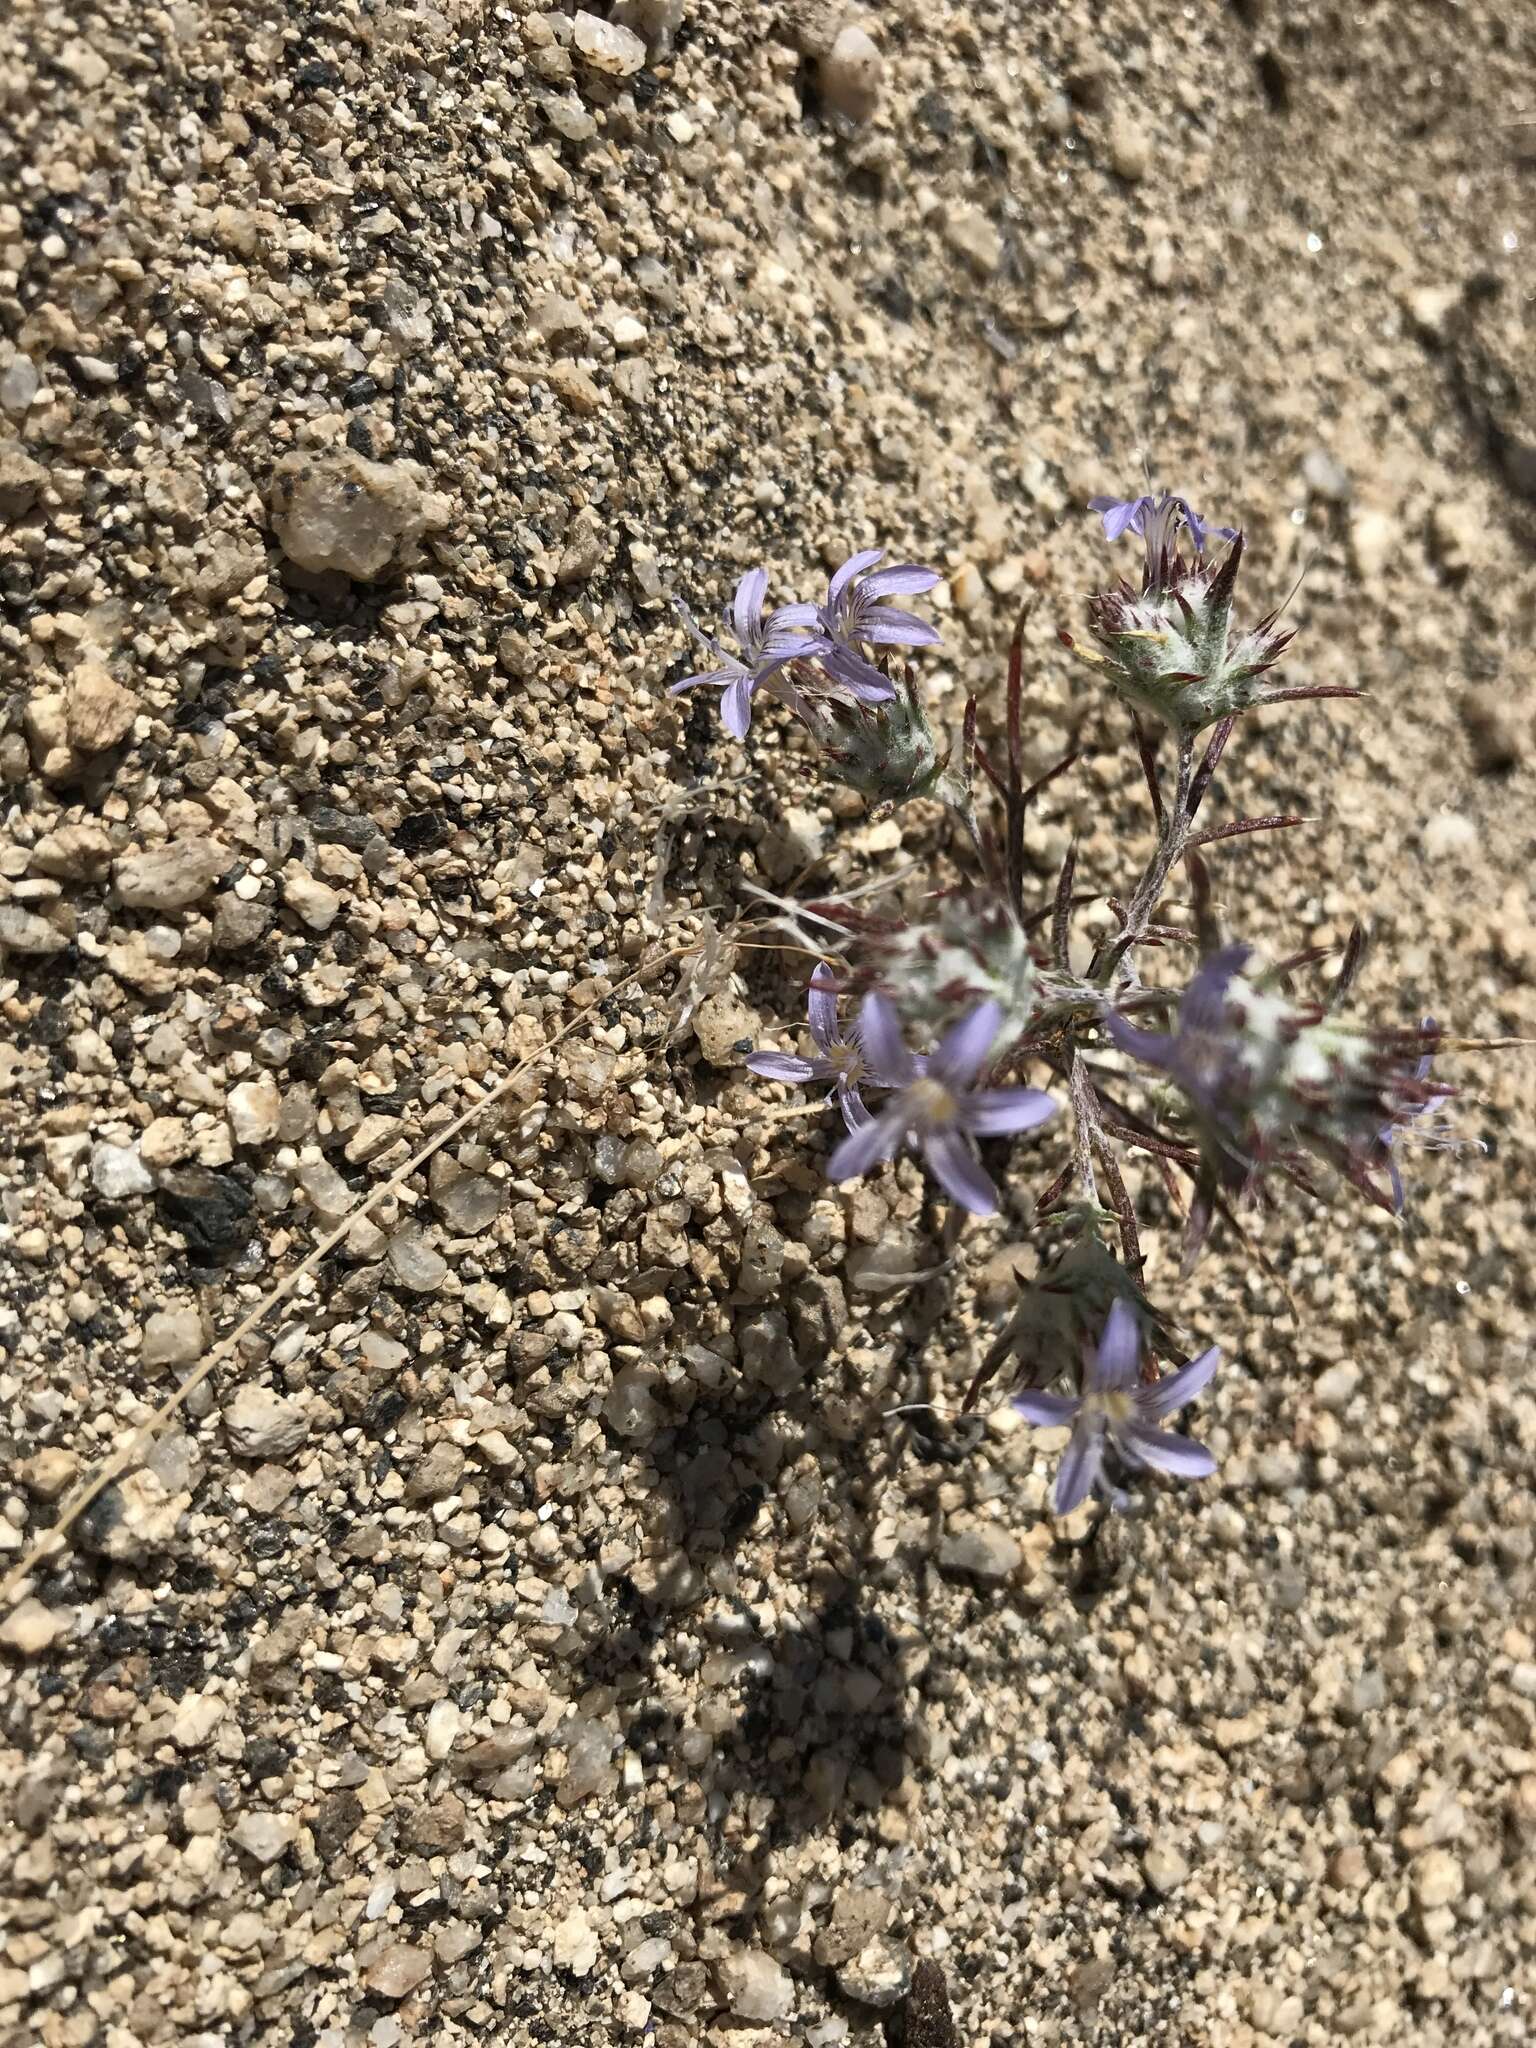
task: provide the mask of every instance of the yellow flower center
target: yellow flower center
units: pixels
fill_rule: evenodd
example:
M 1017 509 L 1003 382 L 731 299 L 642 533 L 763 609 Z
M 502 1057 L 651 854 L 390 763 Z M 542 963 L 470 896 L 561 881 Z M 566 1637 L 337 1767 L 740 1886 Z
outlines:
M 829 1047 L 825 1056 L 840 1079 L 851 1085 L 858 1082 L 863 1073 L 863 1059 L 859 1046 L 843 1041 L 836 1041 Z
M 1085 1395 L 1083 1404 L 1097 1410 L 1109 1426 L 1118 1427 L 1126 1425 L 1134 1419 L 1135 1409 L 1133 1394 L 1130 1390 L 1114 1389 L 1095 1392 Z
M 906 1092 L 913 1122 L 928 1130 L 943 1128 L 955 1121 L 958 1107 L 955 1097 L 942 1083 L 930 1077 L 924 1076 L 911 1083 Z

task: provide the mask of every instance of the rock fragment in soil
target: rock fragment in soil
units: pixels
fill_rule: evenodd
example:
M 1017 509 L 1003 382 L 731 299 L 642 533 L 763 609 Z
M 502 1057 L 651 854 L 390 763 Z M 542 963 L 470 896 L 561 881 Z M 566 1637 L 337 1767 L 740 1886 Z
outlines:
M 45 918 L 14 903 L 0 904 L 0 950 L 36 957 L 46 957 L 63 951 L 69 942 L 65 934 Z
M 786 2020 L 794 2008 L 794 1986 L 789 1974 L 766 1951 L 743 1949 L 721 1960 L 715 1969 L 719 1990 L 732 2014 L 741 2019 L 772 2023 Z
M 574 1977 L 581 1978 L 589 1975 L 599 1956 L 598 1937 L 585 1911 L 578 1905 L 555 1927 L 553 1939 L 553 1958 L 557 1968 L 569 1971 Z
M 371 582 L 413 559 L 423 535 L 446 526 L 452 513 L 447 498 L 426 489 L 421 468 L 413 462 L 380 463 L 348 450 L 286 456 L 275 466 L 268 498 L 272 530 L 285 556 L 298 568 L 313 573 L 337 571 L 356 581 Z
M 166 1225 L 182 1234 L 190 1254 L 199 1262 L 214 1266 L 225 1266 L 238 1256 L 255 1232 L 250 1214 L 253 1199 L 246 1185 L 232 1174 L 193 1166 L 163 1175 L 157 1200 Z
M 294 1843 L 298 1826 L 291 1817 L 265 1813 L 246 1813 L 235 1824 L 230 1834 L 236 1845 L 264 1867 L 280 1861 Z
M 257 1385 L 246 1385 L 237 1389 L 225 1413 L 225 1430 L 233 1453 L 245 1459 L 278 1459 L 288 1455 L 306 1441 L 310 1427 L 304 1411 L 293 1402 Z
M 164 911 L 188 908 L 198 902 L 233 863 L 232 852 L 211 839 L 186 839 L 124 855 L 114 864 L 114 882 L 119 899 L 128 907 Z
M 139 1143 L 122 1146 L 103 1141 L 96 1144 L 91 1153 L 90 1174 L 93 1187 L 104 1200 L 121 1201 L 152 1192 L 155 1186 L 154 1177 L 143 1163 Z
M 267 1143 L 277 1135 L 281 1105 L 281 1095 L 275 1079 L 268 1073 L 235 1085 L 229 1094 L 226 1106 L 232 1134 L 236 1145 L 257 1146 Z
M 416 1293 L 431 1293 L 440 1288 L 448 1272 L 447 1262 L 416 1226 L 405 1226 L 389 1240 L 387 1256 L 390 1268 L 399 1284 Z
M 893 2005 L 905 1996 L 910 1982 L 911 1964 L 907 1948 L 892 1936 L 880 1936 L 872 1940 L 850 1961 L 837 1972 L 838 1988 L 848 1997 L 868 2006 L 882 2008 Z
M 26 1657 L 41 1655 L 70 1628 L 70 1619 L 65 1613 L 48 1608 L 35 1598 L 29 1597 L 18 1604 L 0 1623 L 0 1644 Z
M 70 746 L 80 753 L 90 755 L 104 752 L 118 745 L 131 732 L 140 703 L 133 691 L 118 682 L 100 661 L 86 660 L 79 664 L 71 676 L 65 694 L 66 729 Z
M 630 77 L 644 67 L 647 55 L 645 43 L 629 28 L 581 9 L 575 14 L 572 25 L 572 43 L 580 59 L 594 70 L 615 78 Z
M 973 1528 L 949 1532 L 941 1539 L 938 1556 L 942 1569 L 973 1577 L 985 1583 L 999 1583 L 1010 1577 L 1022 1563 L 1024 1553 L 1021 1544 L 1005 1530 L 988 1525 L 979 1525 Z
M 153 1471 L 142 1469 L 128 1473 L 82 1513 L 79 1525 L 82 1544 L 95 1553 L 116 1561 L 132 1562 L 149 1553 L 157 1553 L 175 1546 L 181 1518 L 191 1503 L 191 1492 L 170 1490 Z
M 431 1975 L 432 1961 L 428 1952 L 404 1943 L 395 1943 L 386 1948 L 369 1966 L 364 1981 L 369 1991 L 379 1996 L 393 2000 L 404 1999 Z
M 821 59 L 818 69 L 819 88 L 827 105 L 856 124 L 871 120 L 879 104 L 883 64 L 881 50 L 862 27 L 851 23 L 841 28 L 831 47 Z
M 47 480 L 47 470 L 28 455 L 17 441 L 8 440 L 0 444 L 0 521 L 19 521 L 33 508 Z
M 140 1357 L 147 1367 L 175 1366 L 195 1363 L 203 1355 L 204 1339 L 201 1318 L 194 1308 L 154 1311 L 146 1319 Z

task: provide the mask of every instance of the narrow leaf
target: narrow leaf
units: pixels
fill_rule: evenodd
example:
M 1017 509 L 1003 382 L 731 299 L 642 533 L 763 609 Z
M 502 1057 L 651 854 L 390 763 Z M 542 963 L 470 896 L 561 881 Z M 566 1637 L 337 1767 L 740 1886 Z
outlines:
M 1063 859 L 1055 895 L 1052 918 L 1052 950 L 1055 961 L 1064 970 L 1068 969 L 1069 923 L 1077 854 L 1075 838 L 1070 841 Z
M 1185 816 L 1192 821 L 1206 793 L 1237 722 L 1235 715 L 1229 715 L 1216 725 L 1191 785 Z
M 1291 814 L 1277 814 L 1237 820 L 1197 835 L 1190 843 L 1195 847 L 1203 847 L 1222 841 L 1265 831 L 1289 829 L 1314 822 L 1302 816 Z

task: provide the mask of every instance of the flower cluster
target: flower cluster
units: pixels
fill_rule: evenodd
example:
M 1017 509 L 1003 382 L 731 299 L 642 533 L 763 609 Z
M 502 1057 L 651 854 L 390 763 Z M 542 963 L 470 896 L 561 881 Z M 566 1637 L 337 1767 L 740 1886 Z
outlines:
M 1057 1513 L 1068 1514 L 1097 1489 L 1113 1493 L 1117 1505 L 1123 1504 L 1122 1492 L 1114 1483 L 1114 1464 L 1126 1472 L 1153 1471 L 1180 1478 L 1202 1478 L 1214 1473 L 1217 1463 L 1208 1450 L 1184 1436 L 1158 1427 L 1163 1420 L 1187 1406 L 1208 1384 L 1221 1360 L 1219 1348 L 1210 1348 L 1172 1374 L 1143 1383 L 1140 1377 L 1143 1343 L 1135 1312 L 1125 1300 L 1118 1300 L 1111 1306 L 1098 1344 L 1084 1346 L 1079 1392 L 1071 1397 L 1032 1389 L 1014 1396 L 1013 1406 L 1029 1423 L 1046 1428 L 1070 1427 L 1071 1437 L 1054 1482 L 1053 1504 Z
M 866 995 L 860 1010 L 859 1035 L 890 1098 L 875 1117 L 841 1141 L 828 1163 L 828 1176 L 834 1183 L 859 1178 L 909 1144 L 921 1152 L 935 1177 L 954 1200 L 977 1216 L 992 1215 L 998 1207 L 997 1191 L 975 1152 L 976 1138 L 1009 1135 L 1033 1129 L 1053 1115 L 1056 1106 L 1049 1094 L 1027 1087 L 981 1087 L 977 1085 L 1004 1021 L 1001 1005 L 985 1001 L 954 1024 L 928 1056 L 915 1056 L 907 1049 L 895 1008 L 883 994 Z
M 1299 1007 L 1266 975 L 1249 970 L 1252 949 L 1241 943 L 1221 949 L 1204 964 L 1182 996 L 1174 1031 L 1150 1033 L 1111 1013 L 1105 1023 L 1113 1043 L 1136 1060 L 1167 1075 L 1182 1094 L 1198 1125 L 1201 1144 L 1221 1183 L 1235 1192 L 1247 1192 L 1270 1169 L 1295 1167 L 1304 1152 L 1336 1168 L 1381 1205 L 1402 1210 L 1403 1182 L 1390 1148 L 1405 1122 L 1422 1115 L 1450 1091 L 1429 1079 L 1431 1051 L 1439 1036 L 1431 1019 L 1413 1030 L 1382 1031 L 1338 1020 L 1316 1007 Z M 1383 1192 L 1374 1176 L 1385 1168 L 1392 1193 Z
M 959 1020 L 928 1055 L 915 1055 L 906 1048 L 897 1012 L 884 994 L 870 993 L 863 1000 L 856 1025 L 845 1033 L 838 1024 L 835 983 L 825 962 L 812 978 L 808 1004 L 810 1032 L 818 1050 L 810 1059 L 766 1050 L 750 1055 L 745 1064 L 762 1077 L 792 1082 L 830 1082 L 849 1132 L 828 1161 L 828 1176 L 835 1184 L 859 1178 L 909 1145 L 920 1152 L 947 1194 L 976 1215 L 991 1215 L 998 1207 L 997 1191 L 974 1150 L 977 1137 L 1021 1133 L 1046 1121 L 1057 1107 L 1049 1095 L 1031 1088 L 983 1088 L 976 1086 L 1005 1018 L 1000 1004 L 984 1001 Z M 865 1085 L 889 1092 L 887 1102 L 872 1116 L 860 1091 Z
M 1208 526 L 1183 498 L 1163 494 L 1122 501 L 1099 497 L 1091 502 L 1102 514 L 1107 538 L 1130 532 L 1144 540 L 1144 567 L 1139 589 L 1125 582 L 1095 596 L 1090 605 L 1090 624 L 1103 653 L 1082 648 L 1068 632 L 1062 641 L 1089 660 L 1104 663 L 1110 684 L 1137 709 L 1147 712 L 1179 731 L 1193 734 L 1264 701 L 1280 701 L 1287 695 L 1262 681 L 1283 653 L 1293 635 L 1278 630 L 1273 613 L 1245 633 L 1234 635 L 1231 622 L 1233 595 L 1244 546 L 1240 530 Z M 1206 552 L 1212 537 L 1229 543 L 1218 563 Z M 1179 543 L 1187 535 L 1193 552 L 1186 557 Z
M 816 731 L 843 731 L 846 745 L 855 746 L 873 707 L 897 704 L 900 690 L 874 658 L 880 649 L 939 645 L 936 629 L 889 601 L 894 597 L 924 594 L 939 582 L 938 571 L 912 563 L 879 568 L 884 550 L 857 552 L 833 573 L 823 603 L 791 603 L 764 616 L 768 572 L 756 567 L 739 578 L 726 627 L 733 632 L 740 652 L 732 653 L 698 627 L 684 604 L 677 607 L 688 629 L 713 658 L 716 666 L 687 676 L 670 687 L 673 695 L 704 685 L 722 690 L 722 722 L 733 737 L 744 738 L 750 729 L 754 696 L 760 691 L 781 700 Z M 902 706 L 907 724 L 915 715 L 915 704 Z
M 741 579 L 732 613 L 739 655 L 706 641 L 719 665 L 674 687 L 719 686 L 728 729 L 746 732 L 755 692 L 782 700 L 812 733 L 830 770 L 875 803 L 934 793 L 965 826 L 954 874 L 914 899 L 916 912 L 854 898 L 777 906 L 796 939 L 837 955 L 817 966 L 807 994 L 808 1051 L 753 1051 L 745 1064 L 764 1081 L 825 1087 L 845 1126 L 825 1165 L 840 1186 L 914 1153 L 961 1211 L 1039 1233 L 1040 1267 L 1001 1315 L 966 1405 L 999 1373 L 1025 1421 L 1071 1432 L 1052 1495 L 1062 1514 L 1091 1498 L 1113 1508 L 1150 1475 L 1195 1480 L 1216 1470 L 1208 1450 L 1163 1425 L 1208 1387 L 1221 1356 L 1213 1346 L 1186 1360 L 1172 1317 L 1148 1298 L 1128 1159 L 1139 1156 L 1186 1219 L 1186 1262 L 1199 1254 L 1216 1222 L 1285 1182 L 1315 1198 L 1350 1189 L 1396 1214 L 1405 1204 L 1400 1154 L 1409 1143 L 1448 1148 L 1447 1085 L 1430 1074 L 1438 1027 L 1353 1020 L 1343 1007 L 1361 954 L 1356 935 L 1331 983 L 1299 994 L 1295 977 L 1327 954 L 1293 941 L 1267 967 L 1251 945 L 1222 939 L 1206 864 L 1212 845 L 1302 824 L 1295 816 L 1238 817 L 1209 827 L 1199 817 L 1240 712 L 1255 704 L 1353 691 L 1275 688 L 1266 678 L 1289 640 L 1272 613 L 1244 633 L 1231 626 L 1243 533 L 1204 519 L 1182 495 L 1094 498 L 1109 543 L 1133 536 L 1144 549 L 1139 588 L 1120 581 L 1089 599 L 1096 662 L 1112 694 L 1130 706 L 1132 735 L 1151 799 L 1155 842 L 1141 873 L 1119 888 L 1081 875 L 1073 846 L 1046 901 L 1029 900 L 1025 818 L 1075 753 L 1026 787 L 1022 625 L 1014 640 L 1001 731 L 984 739 L 978 702 L 969 700 L 958 757 L 936 742 L 899 655 L 936 644 L 935 631 L 893 602 L 931 589 L 937 572 L 861 551 L 834 573 L 824 601 L 763 614 L 767 579 L 759 569 Z M 1019 1138 L 1037 1132 L 1044 1148 L 1067 1133 L 1030 1214 L 1014 1186 Z M 1143 977 L 1144 966 L 1195 943 L 1199 960 L 1181 988 Z M 1101 906 L 1091 937 L 1073 923 L 1085 902 Z

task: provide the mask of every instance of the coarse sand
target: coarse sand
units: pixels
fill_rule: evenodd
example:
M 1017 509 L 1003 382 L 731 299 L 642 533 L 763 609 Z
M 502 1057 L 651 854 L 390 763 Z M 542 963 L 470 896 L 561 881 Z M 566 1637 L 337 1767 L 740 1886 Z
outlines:
M 1463 1150 L 1405 1157 L 1406 1215 L 1287 1199 L 1178 1280 L 1177 1223 L 1144 1173 L 1148 1282 L 1194 1344 L 1227 1354 L 1197 1421 L 1221 1468 L 1201 1486 L 1158 1486 L 1084 1552 L 1046 1507 L 1052 1451 L 1004 1410 L 970 1426 L 955 1411 L 1021 1272 L 1053 1138 L 1019 1147 L 1003 1216 L 957 1231 L 914 1161 L 829 1191 L 830 1115 L 744 1072 L 742 1050 L 797 1042 L 806 972 L 753 894 L 955 881 L 961 854 L 937 805 L 879 817 L 822 779 L 802 735 L 771 706 L 739 747 L 685 673 L 675 596 L 708 615 L 758 561 L 783 600 L 865 545 L 940 567 L 923 688 L 951 732 L 971 690 L 995 730 L 1007 639 L 1027 598 L 1027 765 L 1085 751 L 1042 801 L 1025 850 L 1043 900 L 1073 834 L 1080 890 L 1113 894 L 1147 855 L 1146 797 L 1122 716 L 1057 642 L 1108 560 L 1086 497 L 1161 480 L 1246 532 L 1249 609 L 1290 601 L 1292 678 L 1368 694 L 1255 715 L 1222 765 L 1221 802 L 1316 823 L 1210 854 L 1222 917 L 1279 952 L 1372 930 L 1360 1001 L 1385 1022 L 1436 1015 L 1452 1038 L 1536 1037 L 1536 369 L 1536 10 L 1525 4 L 886 0 L 624 0 L 596 15 L 474 0 L 10 0 L 0 35 L 0 1569 L 19 1564 L 71 1493 L 330 1228 L 344 1234 L 99 1497 L 0 1614 L 0 2041 L 52 2048 L 523 2048 L 894 2044 L 916 1960 L 942 1966 L 962 2045 L 1524 2043 L 1536 2025 L 1536 1456 L 1531 1053 L 1446 1052 Z M 467 1126 L 349 1227 L 348 1214 L 463 1111 Z M 942 2030 L 928 1970 L 908 2043 Z

